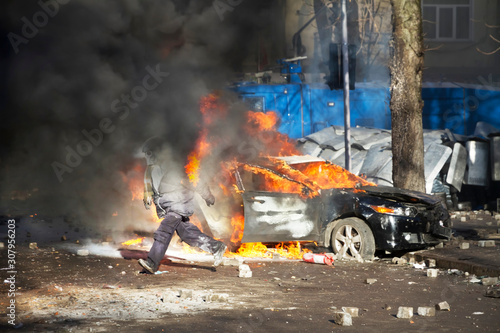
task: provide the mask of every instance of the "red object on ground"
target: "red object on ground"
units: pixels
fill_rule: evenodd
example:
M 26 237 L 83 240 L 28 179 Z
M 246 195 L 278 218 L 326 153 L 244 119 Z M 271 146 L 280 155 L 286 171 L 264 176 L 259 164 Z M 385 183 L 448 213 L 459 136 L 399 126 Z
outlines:
M 321 264 L 325 264 L 330 266 L 333 265 L 334 260 L 333 255 L 329 254 L 323 254 L 305 253 L 303 256 L 303 261 L 313 263 Z

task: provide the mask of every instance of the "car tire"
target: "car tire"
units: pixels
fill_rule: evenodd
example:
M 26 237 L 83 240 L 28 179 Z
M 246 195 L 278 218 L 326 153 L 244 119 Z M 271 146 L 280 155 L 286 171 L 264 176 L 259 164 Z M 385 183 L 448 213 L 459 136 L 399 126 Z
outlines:
M 362 220 L 358 218 L 347 218 L 339 221 L 335 226 L 332 231 L 330 242 L 332 248 L 338 259 L 356 259 L 361 258 L 367 260 L 369 260 L 373 258 L 375 251 L 375 242 L 373 234 L 369 226 Z

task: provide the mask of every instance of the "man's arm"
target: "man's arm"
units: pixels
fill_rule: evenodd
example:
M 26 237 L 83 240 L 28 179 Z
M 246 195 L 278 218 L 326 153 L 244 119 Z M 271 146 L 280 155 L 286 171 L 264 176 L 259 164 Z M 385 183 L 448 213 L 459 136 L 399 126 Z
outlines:
M 209 187 L 205 184 L 207 183 L 200 183 L 196 188 L 196 192 L 200 194 L 201 196 L 205 201 L 208 207 L 214 204 L 215 202 L 215 198 L 211 192 Z
M 153 203 L 153 199 L 154 193 L 152 182 L 152 165 L 148 165 L 145 171 L 144 180 L 144 196 L 143 200 L 145 207 L 145 208 L 149 210 L 152 203 Z

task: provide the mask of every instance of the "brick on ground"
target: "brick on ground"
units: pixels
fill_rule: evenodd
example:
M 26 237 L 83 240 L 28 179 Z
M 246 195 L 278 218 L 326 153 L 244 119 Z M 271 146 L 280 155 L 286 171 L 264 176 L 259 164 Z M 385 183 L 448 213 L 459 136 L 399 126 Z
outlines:
M 482 279 L 481 282 L 483 285 L 488 286 L 494 285 L 498 283 L 498 277 L 486 277 Z
M 481 240 L 479 241 L 478 242 L 478 246 L 481 247 L 495 247 L 495 241 L 493 240 Z
M 337 325 L 346 326 L 352 326 L 352 316 L 348 313 L 341 311 L 337 311 L 335 312 L 334 313 L 334 320 Z
M 435 307 L 418 307 L 417 312 L 419 316 L 435 316 Z
M 398 309 L 397 318 L 401 318 L 408 319 L 412 317 L 413 315 L 413 307 L 399 307 Z
M 355 307 L 342 307 L 342 310 L 347 313 L 351 315 L 351 317 L 359 317 L 359 308 Z
M 439 303 L 435 305 L 436 310 L 441 311 L 450 311 L 450 304 L 449 306 L 448 302 L 444 301 Z

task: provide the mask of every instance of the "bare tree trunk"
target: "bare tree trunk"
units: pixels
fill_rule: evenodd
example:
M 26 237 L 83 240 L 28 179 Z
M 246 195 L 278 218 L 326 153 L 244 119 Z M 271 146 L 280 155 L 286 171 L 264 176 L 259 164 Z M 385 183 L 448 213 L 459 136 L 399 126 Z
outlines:
M 391 77 L 391 99 L 390 104 L 392 127 L 393 175 L 394 186 L 397 187 L 425 192 L 424 159 L 422 114 L 423 102 L 421 96 L 422 87 L 423 53 L 423 42 L 421 4 L 421 0 L 391 0 L 393 15 L 393 36 L 391 48 L 392 55 L 390 67 Z

